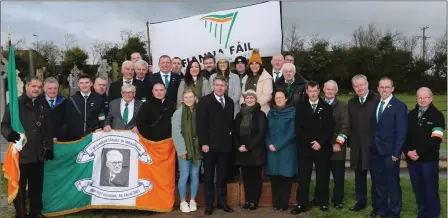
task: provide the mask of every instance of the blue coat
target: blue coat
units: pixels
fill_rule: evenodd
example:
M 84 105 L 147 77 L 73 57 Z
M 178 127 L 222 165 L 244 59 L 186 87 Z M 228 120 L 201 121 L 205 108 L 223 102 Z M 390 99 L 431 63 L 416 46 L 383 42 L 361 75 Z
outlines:
M 272 108 L 267 115 L 268 122 L 268 126 L 266 140 L 266 146 L 268 150 L 266 174 L 274 176 L 275 175 L 287 177 L 295 177 L 298 173 L 298 162 L 297 149 L 295 141 L 295 115 L 296 111 L 295 107 L 291 106 L 283 109 Z M 273 152 L 268 149 L 270 144 L 273 144 L 277 151 Z

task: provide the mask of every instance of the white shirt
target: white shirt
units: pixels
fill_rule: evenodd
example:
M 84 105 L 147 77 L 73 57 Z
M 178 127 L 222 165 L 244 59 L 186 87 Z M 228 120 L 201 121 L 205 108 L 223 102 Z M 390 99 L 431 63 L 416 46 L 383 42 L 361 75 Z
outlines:
M 272 75 L 273 77 L 274 83 L 277 77 L 277 76 L 276 72 L 280 72 L 279 73 L 278 76 L 279 74 L 278 78 L 282 77 L 282 74 L 283 76 L 281 69 L 280 71 L 276 71 L 273 69 Z
M 333 99 L 327 99 L 325 100 L 329 102 L 327 103 L 331 105 L 333 102 L 335 98 L 331 98 Z
M 144 81 L 145 77 L 141 78 L 141 79 L 137 77 L 135 78 L 140 81 Z M 131 79 L 131 83 L 132 85 L 132 81 Z
M 129 101 L 128 108 L 128 122 L 132 120 L 134 111 L 134 106 L 135 100 L 133 99 L 130 103 Z M 126 106 L 125 105 L 126 102 L 122 99 L 121 98 L 120 107 L 120 112 L 123 118 L 124 111 Z
M 364 99 L 363 104 L 365 102 L 369 93 L 369 90 L 365 95 L 366 96 L 363 96 Z M 361 102 L 361 97 L 358 97 L 359 102 Z
M 53 105 L 57 104 L 56 103 L 56 98 L 51 98 L 46 95 L 45 96 L 45 97 L 49 105 L 51 105 L 50 99 L 51 100 L 53 100 Z
M 224 95 L 220 97 L 221 96 L 218 96 L 215 94 L 214 93 L 215 97 L 220 104 L 221 102 L 220 98 L 222 98 L 225 106 L 225 99 Z
M 285 78 L 285 83 L 290 84 L 291 84 L 295 82 L 295 78 L 293 77 L 292 81 L 288 82 L 288 80 L 287 82 Z
M 163 83 L 164 83 L 166 87 L 167 84 L 165 82 L 165 75 L 168 75 L 167 80 L 168 80 L 168 84 L 171 78 L 171 72 L 166 73 L 160 72 L 160 73 Z
M 319 101 L 319 98 L 316 102 L 312 102 L 309 98 L 309 102 L 311 106 L 314 104 L 316 104 L 316 108 Z
M 129 80 L 126 80 L 124 77 L 123 80 L 123 86 L 125 84 L 129 84 L 125 82 L 128 81 L 130 81 L 129 85 L 132 85 L 133 81 L 133 78 Z
M 81 92 L 81 94 L 83 97 L 84 99 L 86 95 L 88 99 L 89 95 L 90 97 L 91 92 L 89 92 L 86 94 Z
M 384 106 L 383 104 L 382 112 L 384 112 L 384 111 L 388 105 L 390 101 L 393 96 L 392 93 L 389 97 L 384 100 L 380 99 L 380 101 L 376 110 L 376 117 L 378 121 L 378 115 L 379 109 L 381 105 L 381 101 L 385 102 Z

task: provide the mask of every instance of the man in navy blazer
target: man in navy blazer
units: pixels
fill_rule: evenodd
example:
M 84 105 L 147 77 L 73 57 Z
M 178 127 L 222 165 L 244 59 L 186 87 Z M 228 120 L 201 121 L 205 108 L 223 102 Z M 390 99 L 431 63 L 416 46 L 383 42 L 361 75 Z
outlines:
M 400 185 L 400 179 L 399 175 L 400 169 L 400 159 L 403 149 L 406 137 L 408 120 L 407 113 L 407 106 L 391 94 L 394 90 L 393 82 L 389 77 L 384 77 L 379 82 L 378 88 L 381 98 L 374 111 L 373 119 L 377 119 L 373 122 L 373 128 L 371 152 L 371 161 L 373 190 L 376 194 L 372 200 L 376 206 L 373 210 L 370 217 L 399 217 L 402 205 L 402 193 Z
M 180 83 L 182 79 L 182 78 L 179 74 L 171 72 L 172 66 L 172 61 L 170 57 L 166 55 L 162 55 L 159 59 L 159 65 L 160 71 L 156 73 L 151 74 L 149 78 L 152 87 L 155 83 L 160 82 L 164 84 L 167 91 L 166 98 L 173 102 L 177 102 L 177 94 Z

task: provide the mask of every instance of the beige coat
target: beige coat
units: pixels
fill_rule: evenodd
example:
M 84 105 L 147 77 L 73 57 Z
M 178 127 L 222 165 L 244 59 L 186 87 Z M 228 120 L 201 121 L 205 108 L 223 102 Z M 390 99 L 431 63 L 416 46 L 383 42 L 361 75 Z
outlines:
M 256 85 L 257 102 L 260 104 L 261 108 L 262 111 L 267 115 L 270 109 L 269 103 L 272 97 L 273 87 L 273 79 L 271 75 L 265 70 L 264 69 Z M 242 94 L 246 91 L 245 85 L 247 80 L 247 75 L 243 77 L 242 84 L 243 84 L 242 89 Z M 240 104 L 244 104 L 244 99 L 242 95 L 240 100 Z

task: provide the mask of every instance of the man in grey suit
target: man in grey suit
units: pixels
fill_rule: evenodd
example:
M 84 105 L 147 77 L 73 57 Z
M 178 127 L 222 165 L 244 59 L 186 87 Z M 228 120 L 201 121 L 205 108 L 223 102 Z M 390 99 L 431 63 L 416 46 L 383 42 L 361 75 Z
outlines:
M 121 91 L 122 98 L 113 100 L 110 103 L 109 108 L 109 112 L 107 116 L 105 121 L 103 130 L 108 133 L 111 129 L 126 130 L 131 130 L 136 133 L 138 133 L 138 130 L 136 126 L 136 119 L 138 111 L 142 103 L 141 101 L 135 99 L 136 91 L 136 87 L 130 84 L 126 84 L 122 86 Z

